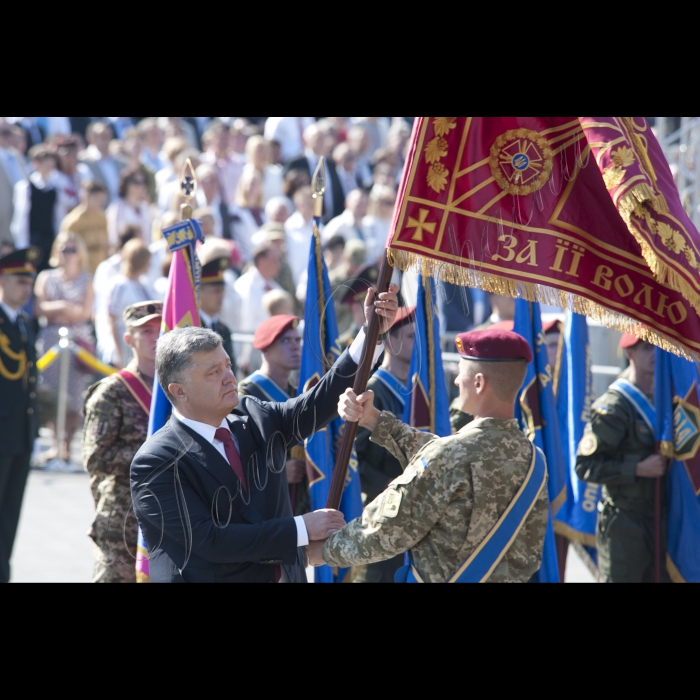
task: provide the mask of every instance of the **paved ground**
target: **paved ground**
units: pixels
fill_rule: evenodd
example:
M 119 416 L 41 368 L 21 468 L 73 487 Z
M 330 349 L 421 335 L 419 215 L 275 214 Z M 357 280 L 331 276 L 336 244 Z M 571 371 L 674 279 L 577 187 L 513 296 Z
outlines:
M 89 583 L 92 575 L 92 543 L 87 534 L 92 518 L 93 506 L 87 473 L 63 473 L 32 470 L 28 484 L 12 564 L 12 583 Z M 567 566 L 567 583 L 589 583 L 595 581 L 574 551 L 570 550 Z M 80 464 L 80 439 L 78 435 L 71 446 L 72 459 L 76 464 Z M 48 442 L 44 437 L 40 442 L 42 449 L 46 449 Z

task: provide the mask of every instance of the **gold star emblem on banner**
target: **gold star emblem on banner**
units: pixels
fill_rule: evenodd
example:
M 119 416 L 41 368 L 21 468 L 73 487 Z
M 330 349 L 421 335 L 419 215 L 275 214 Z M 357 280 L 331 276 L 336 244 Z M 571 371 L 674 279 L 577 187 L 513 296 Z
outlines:
M 430 212 L 426 209 L 419 209 L 419 219 L 417 220 L 412 217 L 408 218 L 407 228 L 412 228 L 416 229 L 411 239 L 421 242 L 423 241 L 423 232 L 425 231 L 431 234 L 435 234 L 436 224 L 435 222 L 427 222 L 427 218 Z

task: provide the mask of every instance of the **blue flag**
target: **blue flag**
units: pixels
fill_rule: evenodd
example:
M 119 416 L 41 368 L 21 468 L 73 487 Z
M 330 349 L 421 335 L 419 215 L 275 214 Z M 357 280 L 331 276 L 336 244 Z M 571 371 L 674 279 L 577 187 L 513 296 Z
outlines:
M 567 498 L 555 519 L 554 528 L 556 533 L 565 537 L 570 541 L 584 546 L 593 566 L 597 566 L 596 531 L 599 504 L 601 497 L 601 485 L 582 482 L 575 472 L 577 451 L 587 424 L 590 420 L 590 411 L 594 399 L 592 380 L 592 363 L 587 321 L 585 316 L 568 311 L 566 319 L 556 392 L 557 407 L 566 474 Z
M 518 299 L 516 305 L 514 331 L 526 339 L 533 349 L 534 362 L 528 365 L 527 375 L 516 406 L 516 417 L 532 442 L 543 451 L 547 460 L 548 476 L 548 492 L 550 504 L 550 515 L 544 547 L 542 566 L 539 575 L 539 583 L 560 583 L 558 560 L 552 519 L 557 516 L 566 499 L 566 486 L 565 467 L 558 424 L 558 418 L 553 389 L 553 371 L 548 361 L 546 340 L 542 327 L 539 303 Z
M 327 269 L 322 252 L 318 221 L 315 221 L 309 256 L 308 285 L 306 298 L 304 343 L 299 384 L 300 395 L 316 385 L 339 357 L 341 353 L 332 292 Z M 338 418 L 325 429 L 316 433 L 305 442 L 306 457 L 310 475 L 311 510 L 325 509 L 327 503 L 336 457 L 343 435 L 344 423 Z M 353 449 L 348 471 L 348 475 L 340 508 L 347 522 L 361 517 L 363 510 L 358 461 Z M 327 583 L 342 582 L 348 570 L 341 570 L 336 573 L 328 565 L 315 569 L 316 583 Z
M 441 437 L 451 436 L 451 428 L 449 412 L 449 398 L 443 368 L 438 315 L 435 306 L 435 281 L 431 278 L 420 275 L 419 280 L 415 318 L 415 339 L 409 375 L 411 390 L 410 400 L 405 403 L 403 422 L 407 424 Z
M 657 439 L 660 443 L 659 451 L 673 460 L 666 481 L 668 518 L 667 525 L 667 567 L 669 575 L 674 582 L 700 583 L 700 545 L 698 539 L 700 527 L 700 399 L 698 394 L 700 379 L 697 365 L 656 348 L 655 369 L 655 401 L 657 416 Z

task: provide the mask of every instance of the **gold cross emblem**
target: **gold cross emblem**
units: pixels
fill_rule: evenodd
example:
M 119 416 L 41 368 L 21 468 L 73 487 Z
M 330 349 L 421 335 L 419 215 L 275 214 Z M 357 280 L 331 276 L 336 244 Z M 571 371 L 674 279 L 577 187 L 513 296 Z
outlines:
M 423 232 L 425 231 L 431 234 L 435 234 L 436 224 L 435 222 L 427 222 L 427 218 L 430 212 L 426 209 L 420 209 L 419 214 L 419 219 L 417 220 L 412 217 L 408 218 L 407 228 L 412 228 L 416 229 L 411 239 L 421 242 L 423 241 Z

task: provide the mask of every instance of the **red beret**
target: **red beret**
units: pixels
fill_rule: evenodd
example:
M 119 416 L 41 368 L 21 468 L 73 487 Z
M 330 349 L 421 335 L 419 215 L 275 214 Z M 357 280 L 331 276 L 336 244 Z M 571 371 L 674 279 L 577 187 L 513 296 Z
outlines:
M 397 330 L 406 325 L 415 321 L 415 316 L 416 306 L 412 307 L 401 307 L 399 308 L 394 322 L 392 326 L 392 330 Z
M 619 345 L 620 349 L 624 350 L 632 348 L 638 344 L 641 340 L 641 339 L 629 333 L 625 333 L 622 337 Z
M 511 331 L 503 330 L 495 330 L 491 329 L 480 331 L 474 331 L 458 335 L 455 341 L 459 353 L 464 359 L 480 361 L 505 362 L 511 362 L 523 360 L 529 363 L 533 361 L 533 355 L 531 347 L 523 337 Z
M 263 351 L 269 348 L 282 334 L 291 329 L 296 329 L 300 321 L 299 317 L 286 315 L 277 315 L 268 319 L 259 326 L 254 336 L 253 347 L 257 350 Z

